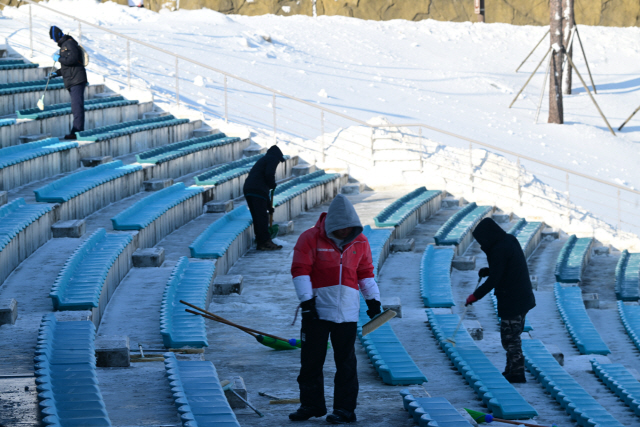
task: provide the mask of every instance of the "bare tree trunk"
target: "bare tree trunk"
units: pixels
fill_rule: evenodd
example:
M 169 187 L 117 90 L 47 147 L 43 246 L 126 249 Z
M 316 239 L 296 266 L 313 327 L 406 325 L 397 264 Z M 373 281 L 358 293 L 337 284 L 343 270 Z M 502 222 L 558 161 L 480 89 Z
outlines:
M 552 50 L 551 55 L 549 102 L 549 114 L 548 123 L 563 124 L 563 106 L 561 84 L 562 86 L 563 40 L 562 15 L 562 0 L 550 0 L 550 41 L 551 47 L 558 48 Z
M 574 0 L 563 0 L 564 36 L 564 45 L 566 49 L 566 54 L 572 58 L 572 50 L 573 52 L 571 41 L 572 31 L 575 25 L 574 6 Z M 572 94 L 572 65 L 567 61 L 565 65 L 565 69 L 563 71 L 563 78 L 562 82 L 563 94 Z

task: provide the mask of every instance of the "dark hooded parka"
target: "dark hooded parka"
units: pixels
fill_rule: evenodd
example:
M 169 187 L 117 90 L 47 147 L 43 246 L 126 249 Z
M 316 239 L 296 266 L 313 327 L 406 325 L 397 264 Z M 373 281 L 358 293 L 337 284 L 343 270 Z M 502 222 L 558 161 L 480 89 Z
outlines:
M 65 87 L 67 89 L 77 85 L 86 85 L 88 81 L 84 64 L 84 58 L 77 42 L 73 37 L 66 35 L 56 26 L 50 27 L 50 37 L 57 43 L 60 48 L 60 57 L 58 61 L 62 67 L 55 73 L 59 76 L 63 76 Z
M 490 218 L 484 218 L 473 231 L 473 236 L 477 240 L 487 257 L 490 273 L 488 278 L 473 294 L 478 299 L 482 298 L 494 288 L 498 302 L 498 315 L 504 319 L 509 319 L 519 315 L 524 315 L 536 305 L 525 255 L 516 237 L 506 232 Z
M 284 156 L 280 149 L 274 145 L 268 149 L 267 153 L 263 157 L 259 159 L 251 169 L 248 176 L 245 181 L 243 189 L 245 196 L 250 196 L 259 197 L 269 201 L 269 191 L 276 188 L 276 184 L 275 175 L 278 164 L 284 161 Z

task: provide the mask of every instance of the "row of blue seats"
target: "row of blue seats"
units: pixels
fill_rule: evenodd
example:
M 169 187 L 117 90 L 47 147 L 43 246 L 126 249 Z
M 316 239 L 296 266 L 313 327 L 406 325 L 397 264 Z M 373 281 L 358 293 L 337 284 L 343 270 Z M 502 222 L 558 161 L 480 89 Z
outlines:
M 495 295 L 494 291 L 492 290 L 490 294 L 490 295 L 496 316 L 497 316 L 498 324 L 499 326 L 501 323 L 501 319 L 498 315 L 498 303 L 497 298 Z M 524 333 L 525 332 L 529 332 L 533 330 L 533 328 L 531 324 L 530 325 L 529 317 L 525 317 Z
M 508 232 L 509 234 L 514 235 L 520 244 L 523 251 L 527 257 L 535 251 L 536 237 L 541 231 L 544 226 L 544 222 L 528 222 L 522 217 Z
M 638 350 L 640 350 L 640 306 L 627 306 L 622 301 L 618 301 L 618 310 L 621 321 L 628 335 Z
M 173 143 L 157 148 L 145 152 L 136 156 L 138 162 L 156 164 L 162 163 L 199 151 L 209 148 L 233 143 L 241 139 L 237 137 L 228 137 L 223 133 L 215 134 L 194 138 L 187 140 Z
M 9 119 L 0 119 L 0 127 L 6 126 L 10 126 L 15 124 L 16 123 L 16 119 L 11 118 Z
M 26 204 L 23 198 L 18 198 L 0 207 L 0 252 L 4 249 L 15 236 L 31 224 L 51 210 L 51 206 L 45 205 Z
M 415 422 L 421 427 L 471 427 L 471 425 L 453 406 L 446 398 L 440 397 L 415 398 L 408 389 L 400 390 L 400 395 L 402 396 L 404 409 L 407 410 Z
M 440 190 L 434 190 L 428 191 L 425 187 L 421 187 L 401 197 L 385 208 L 374 218 L 376 227 L 394 227 L 403 222 L 406 218 L 425 204 L 442 193 Z
M 517 419 L 532 418 L 538 415 L 535 409 L 525 401 L 515 388 L 510 384 L 476 344 L 464 327 L 460 329 L 455 337 L 456 346 L 446 341 L 452 335 L 460 319 L 458 315 L 452 314 L 443 314 L 437 315 L 430 309 L 426 309 L 429 323 L 436 339 L 449 358 L 484 403 L 491 411 L 495 417 L 506 419 Z
M 45 425 L 56 427 L 110 427 L 111 423 L 98 385 L 98 379 L 96 374 L 94 341 L 95 337 L 95 325 L 89 321 L 78 321 L 58 322 L 53 314 L 49 313 L 43 316 L 39 332 L 34 363 L 39 404 Z
M 215 270 L 215 263 L 210 261 L 191 261 L 186 257 L 181 257 L 174 269 L 164 291 L 161 306 L 161 334 L 166 348 L 180 348 L 186 346 L 201 348 L 208 346 L 206 334 L 205 321 L 203 317 L 186 312 L 187 306 L 180 303 L 180 299 L 203 308 L 206 304 L 209 289 Z
M 123 165 L 122 160 L 116 160 L 93 168 L 74 173 L 57 180 L 34 191 L 38 202 L 61 203 L 65 202 L 100 185 L 126 175 L 142 169 L 142 165 Z
M 40 120 L 52 117 L 71 114 L 71 103 L 62 103 L 60 104 L 46 105 L 42 111 L 38 108 L 32 108 L 17 111 L 17 117 L 20 119 L 25 119 Z M 126 100 L 121 96 L 113 96 L 115 97 L 99 98 L 84 101 L 84 110 L 89 111 L 138 104 L 138 100 Z
M 341 175 L 337 173 L 331 174 L 326 174 L 324 170 L 320 170 L 309 174 L 292 179 L 278 186 L 275 191 L 274 198 L 274 206 L 276 207 L 282 205 L 297 196 L 315 187 L 322 185 L 335 179 Z
M 540 340 L 522 340 L 522 347 L 525 359 L 525 365 L 541 384 L 556 400 L 562 407 L 579 426 L 586 427 L 604 426 L 609 427 L 622 427 L 621 423 L 610 414 L 568 373 L 564 370 Z
M 569 287 L 565 288 L 557 282 L 554 287 L 557 308 L 569 334 L 581 354 L 601 354 L 605 355 L 610 353 L 609 349 L 602 339 L 592 322 L 586 311 L 582 297 L 582 290 L 578 287 Z
M 173 353 L 165 353 L 165 369 L 170 385 L 175 405 L 179 414 L 183 427 L 204 427 L 208 426 L 225 427 L 241 427 L 235 414 L 229 405 L 214 365 L 208 361 L 178 361 Z
M 25 63 L 22 61 L 17 60 L 15 61 L 0 61 L 0 71 L 4 71 L 21 69 L 38 68 L 40 64 L 34 63 Z
M 47 83 L 47 79 L 23 82 L 0 84 L 0 96 L 20 93 L 42 91 L 44 90 Z M 49 79 L 48 90 L 64 89 L 64 83 L 62 77 L 57 77 Z
M 233 161 L 223 165 L 215 167 L 206 172 L 195 177 L 195 184 L 200 186 L 211 185 L 217 185 L 248 173 L 253 166 L 265 154 L 258 154 Z
M 240 206 L 213 223 L 203 232 L 199 235 L 189 247 L 192 258 L 221 258 L 237 237 L 252 225 L 252 218 L 248 208 L 245 206 Z
M 624 250 L 617 264 L 615 272 L 615 285 L 616 299 L 624 301 L 637 301 L 640 297 L 640 253 L 630 253 L 626 250 Z
M 628 369 L 623 364 L 602 364 L 593 359 L 591 362 L 594 373 L 601 379 L 606 386 L 622 400 L 634 411 L 635 415 L 640 416 L 640 383 Z
M 8 65 L 23 64 L 26 62 L 22 59 L 12 59 L 0 58 L 0 64 L 3 65 Z
M 430 244 L 424 251 L 420 266 L 420 287 L 422 300 L 425 307 L 451 307 L 455 305 L 453 298 L 451 287 L 451 275 L 452 262 L 455 252 L 452 248 L 436 248 Z
M 89 310 L 99 306 L 100 297 L 110 269 L 124 249 L 133 239 L 132 234 L 107 234 L 105 228 L 100 228 L 93 233 L 74 253 L 68 260 L 56 279 L 49 295 L 52 299 L 54 310 Z
M 78 141 L 88 141 L 95 142 L 123 136 L 142 131 L 172 126 L 189 122 L 189 119 L 177 119 L 172 115 L 146 119 L 136 120 L 97 128 L 76 133 Z
M 114 230 L 139 230 L 148 226 L 166 212 L 170 209 L 191 198 L 203 192 L 204 188 L 193 186 L 187 188 L 183 182 L 172 185 L 164 189 L 153 193 L 137 202 L 133 205 L 121 212 L 111 219 Z
M 490 206 L 477 206 L 475 202 L 472 202 L 459 211 L 447 220 L 434 235 L 434 239 L 437 245 L 443 246 L 445 245 L 458 246 L 463 240 L 475 227 L 493 208 Z
M 4 168 L 42 156 L 56 152 L 78 147 L 78 143 L 74 141 L 68 141 L 61 142 L 56 138 L 48 138 L 39 141 L 8 147 L 0 149 L 0 169 Z
M 371 250 L 374 269 L 374 277 L 378 279 L 378 271 L 381 267 L 386 257 L 385 254 L 385 247 L 389 248 L 391 236 L 393 231 L 392 229 L 373 229 L 368 225 L 363 228 L 362 234 L 368 239 Z
M 576 235 L 571 235 L 561 250 L 556 261 L 555 272 L 556 281 L 560 283 L 579 283 L 582 279 L 582 274 L 583 270 L 586 266 L 594 240 L 593 238 L 577 238 Z

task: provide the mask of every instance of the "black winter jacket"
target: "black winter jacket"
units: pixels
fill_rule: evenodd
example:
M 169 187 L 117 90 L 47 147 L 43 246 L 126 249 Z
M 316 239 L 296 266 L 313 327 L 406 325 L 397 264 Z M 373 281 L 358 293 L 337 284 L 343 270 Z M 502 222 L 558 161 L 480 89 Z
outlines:
M 498 302 L 498 314 L 501 318 L 509 319 L 519 315 L 524 315 L 536 305 L 526 260 L 524 253 L 516 237 L 507 233 L 490 218 L 486 218 L 481 221 L 473 232 L 474 236 L 487 256 L 490 274 L 487 280 L 473 294 L 478 300 L 494 289 Z
M 261 157 L 251 169 L 248 176 L 245 181 L 243 191 L 245 195 L 251 195 L 263 198 L 269 200 L 269 191 L 276 188 L 275 174 L 277 166 L 280 162 L 284 162 L 284 156 L 280 149 L 274 145 L 268 149 L 267 153 L 262 158 Z
M 60 56 L 59 61 L 62 67 L 55 73 L 59 76 L 62 76 L 63 78 L 66 89 L 81 84 L 87 84 L 88 81 L 85 68 L 83 64 L 83 59 L 82 54 L 77 42 L 70 35 L 64 35 L 58 42 L 60 49 Z

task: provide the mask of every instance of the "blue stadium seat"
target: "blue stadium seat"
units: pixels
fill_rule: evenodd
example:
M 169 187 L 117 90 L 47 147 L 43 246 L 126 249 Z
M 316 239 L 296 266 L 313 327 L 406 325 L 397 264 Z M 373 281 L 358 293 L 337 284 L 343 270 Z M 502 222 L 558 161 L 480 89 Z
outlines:
M 618 301 L 618 312 L 622 322 L 628 335 L 638 350 L 640 350 L 640 306 L 627 306 L 622 301 Z
M 33 142 L 20 145 L 12 146 L 0 149 L 0 169 L 4 168 L 29 160 L 52 153 L 78 147 L 78 143 L 74 141 L 65 142 L 61 142 L 56 138 L 48 138 L 43 140 Z
M 378 271 L 381 267 L 386 257 L 385 250 L 387 253 L 390 244 L 390 240 L 393 230 L 391 229 L 373 229 L 368 225 L 364 227 L 362 234 L 368 239 L 372 254 L 372 258 L 374 267 L 374 277 L 378 279 Z
M 0 96 L 21 93 L 40 91 L 44 90 L 47 83 L 47 78 L 42 80 L 30 81 L 4 84 L 0 84 Z M 62 77 L 50 78 L 48 90 L 63 89 L 64 87 L 64 83 Z
M 434 239 L 437 245 L 451 245 L 456 246 L 460 244 L 463 240 L 475 227 L 493 208 L 490 206 L 477 206 L 475 202 L 472 202 L 459 211 L 447 220 L 434 235 Z
M 602 380 L 605 385 L 632 409 L 637 416 L 640 416 L 640 383 L 628 369 L 623 364 L 602 364 L 594 359 L 591 362 L 594 373 Z
M 44 111 L 37 108 L 26 109 L 17 111 L 17 117 L 20 119 L 24 119 L 41 120 L 47 118 L 71 114 L 71 103 L 62 103 L 60 104 L 48 105 L 44 107 Z M 121 96 L 115 96 L 113 97 L 85 100 L 84 105 L 85 111 L 90 111 L 108 108 L 138 104 L 138 100 L 126 100 Z
M 154 118 L 137 120 L 101 127 L 76 133 L 78 141 L 89 141 L 96 142 L 132 134 L 138 132 L 188 123 L 189 119 L 176 119 L 173 115 L 169 115 Z
M 454 255 L 454 250 L 450 248 L 442 248 L 436 249 L 433 245 L 429 245 L 424 252 L 420 267 L 420 284 L 422 300 L 425 307 L 451 307 L 455 305 L 452 294 L 451 287 L 451 265 Z
M 241 233 L 252 225 L 252 218 L 248 208 L 245 206 L 240 206 L 213 223 L 202 233 L 193 242 L 189 247 L 192 258 L 221 258 L 229 248 L 233 242 Z
M 0 251 L 2 251 L 10 241 L 29 225 L 51 210 L 51 206 L 46 205 L 26 204 L 23 198 L 18 198 L 0 207 Z
M 415 398 L 408 389 L 399 391 L 403 399 L 403 406 L 409 413 L 415 422 L 421 427 L 470 427 L 471 425 L 453 406 L 446 398 L 440 397 Z
M 223 133 L 214 134 L 191 139 L 170 144 L 144 152 L 144 153 L 136 155 L 137 161 L 141 163 L 159 164 L 209 148 L 233 143 L 241 139 L 237 137 L 228 137 Z
M 555 269 L 555 276 L 558 283 L 579 283 L 582 279 L 582 273 L 587 264 L 594 238 L 578 238 L 573 234 L 565 244 L 558 256 Z
M 498 303 L 497 298 L 495 295 L 493 289 L 490 293 L 490 297 L 497 317 L 498 323 L 499 326 L 501 323 L 501 319 L 498 315 Z M 524 332 L 528 332 L 533 330 L 533 328 L 531 324 L 530 325 L 529 317 L 525 317 L 525 319 Z
M 617 265 L 615 274 L 616 282 L 615 281 L 616 299 L 624 301 L 637 301 L 640 297 L 640 253 L 629 253 L 626 249 L 622 253 Z
M 393 227 L 397 226 L 402 222 L 410 215 L 417 210 L 423 205 L 442 193 L 440 190 L 434 190 L 428 191 L 425 187 L 421 187 L 401 197 L 384 209 L 374 218 L 376 227 Z

